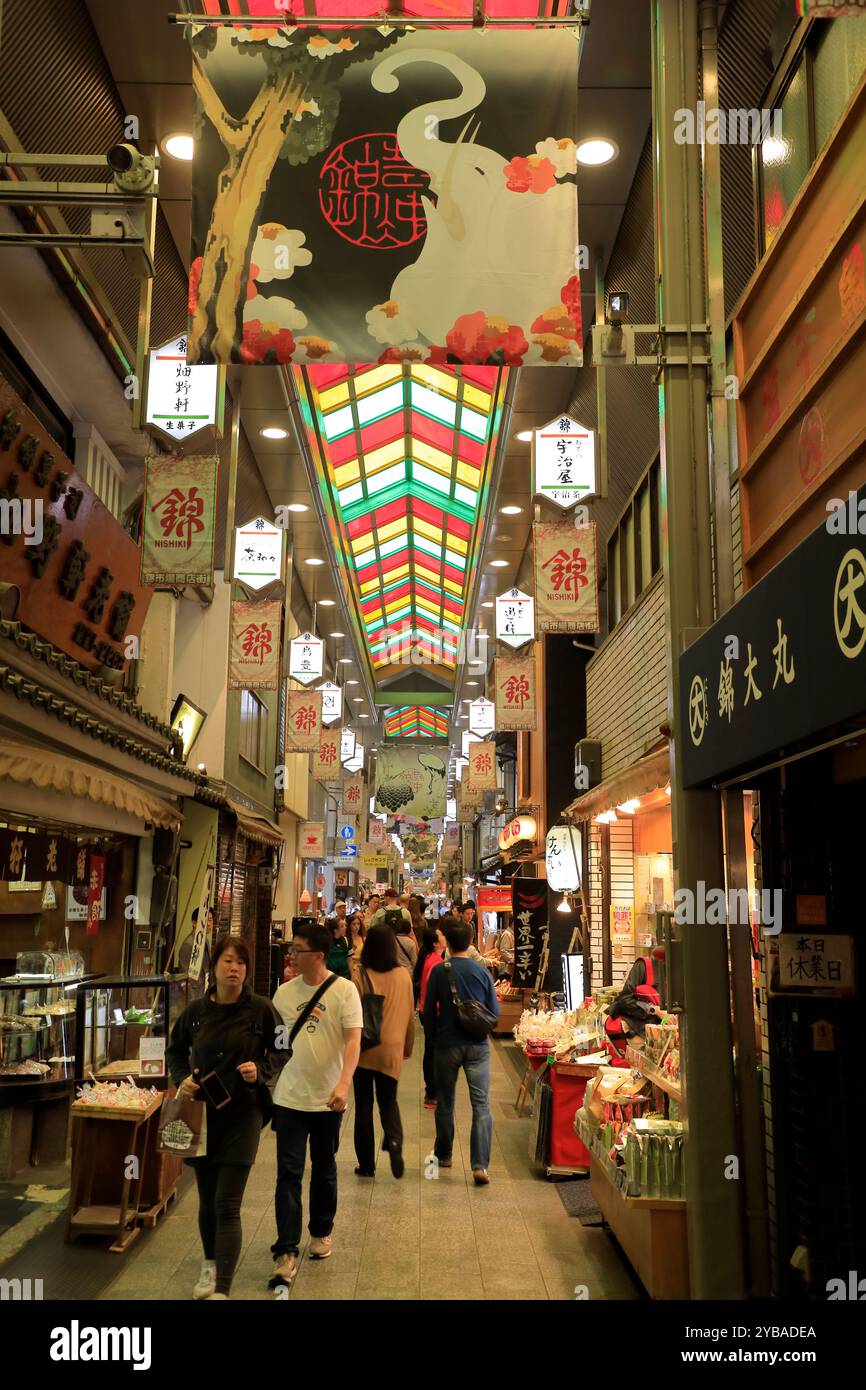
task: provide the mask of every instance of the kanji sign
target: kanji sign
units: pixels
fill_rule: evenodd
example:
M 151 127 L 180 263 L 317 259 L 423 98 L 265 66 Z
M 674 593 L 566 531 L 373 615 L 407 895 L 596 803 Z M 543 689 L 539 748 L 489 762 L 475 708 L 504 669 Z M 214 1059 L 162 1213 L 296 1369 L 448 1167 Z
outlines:
M 322 696 L 319 692 L 301 691 L 289 691 L 287 700 L 286 723 L 286 751 L 308 751 L 318 749 L 322 723 Z
M 322 727 L 318 749 L 312 755 L 312 775 L 314 779 L 326 782 L 336 780 L 340 777 L 341 768 L 340 761 L 340 731 Z
M 309 685 L 321 677 L 323 668 L 324 641 L 309 632 L 304 632 L 290 642 L 289 677 L 304 685 Z
M 257 517 L 235 529 L 234 578 L 249 587 L 258 590 L 282 577 L 282 549 L 284 532 L 262 517 Z
M 610 933 L 612 941 L 617 942 L 621 945 L 627 945 L 633 942 L 634 936 L 634 930 L 633 905 L 620 905 L 610 904 Z
M 91 854 L 89 861 L 89 871 L 87 893 L 87 918 L 86 935 L 98 935 L 105 871 L 105 855 Z
M 301 824 L 298 837 L 299 851 L 300 857 L 319 860 L 324 859 L 324 851 L 325 827 L 323 822 L 306 822 Z
M 599 632 L 597 553 L 597 531 L 594 522 L 578 529 L 567 523 L 534 523 L 533 530 L 537 628 L 539 632 Z
M 343 706 L 343 689 L 333 682 L 327 681 L 318 688 L 322 696 L 322 722 L 327 725 L 334 723 L 341 717 Z
M 535 599 L 515 587 L 496 598 L 495 604 L 496 618 L 496 637 L 499 642 L 516 649 L 535 638 Z
M 378 848 L 387 845 L 387 830 L 384 822 L 375 817 L 371 816 L 369 820 L 368 831 L 368 841 L 370 845 Z
M 356 736 L 354 730 L 350 727 L 344 727 L 341 731 L 341 744 L 340 751 L 341 763 L 345 763 L 354 757 L 356 745 Z
M 494 688 L 497 728 L 501 731 L 529 731 L 537 729 L 537 717 L 535 669 L 535 649 L 533 644 L 527 655 L 513 658 L 497 656 L 494 666 Z
M 463 781 L 468 783 L 468 788 L 476 793 L 496 790 L 497 782 L 496 742 L 490 741 L 473 744 L 470 750 L 468 766 Z
M 564 509 L 570 508 L 596 493 L 595 432 L 567 415 L 561 415 L 533 434 L 533 494 L 540 495 Z
M 183 457 L 146 457 L 145 462 L 141 544 L 141 582 L 148 585 L 209 586 L 213 584 L 215 533 L 215 512 L 218 470 L 218 458 L 193 456 Z
M 342 802 L 344 810 L 348 813 L 358 815 L 364 805 L 365 785 L 363 777 L 359 775 L 353 775 L 349 777 L 343 777 Z
M 798 932 L 784 932 L 779 937 L 779 990 L 800 993 L 817 992 L 836 995 L 849 995 L 855 992 L 853 937 L 849 935 L 829 934 L 819 931 L 806 933 Z
M 479 735 L 484 735 L 494 732 L 496 727 L 495 710 L 495 703 L 483 698 L 472 702 L 469 707 L 469 727 L 470 731 Z
M 238 600 L 232 604 L 232 621 L 228 686 L 230 690 L 248 689 L 274 690 L 278 688 L 281 624 L 281 604 L 277 601 L 257 602 Z
M 512 891 L 511 884 L 506 885 L 479 886 L 477 892 L 477 912 L 512 912 Z
M 181 336 L 151 351 L 150 356 L 147 388 L 146 421 L 176 440 L 185 440 L 216 422 L 218 390 L 218 368 L 213 365 L 191 366 L 187 364 L 187 336 Z
M 542 879 L 517 877 L 512 880 L 512 901 L 513 927 L 515 935 L 515 956 L 513 982 L 514 986 L 535 988 L 543 951 L 548 935 L 547 905 L 548 895 L 547 883 Z

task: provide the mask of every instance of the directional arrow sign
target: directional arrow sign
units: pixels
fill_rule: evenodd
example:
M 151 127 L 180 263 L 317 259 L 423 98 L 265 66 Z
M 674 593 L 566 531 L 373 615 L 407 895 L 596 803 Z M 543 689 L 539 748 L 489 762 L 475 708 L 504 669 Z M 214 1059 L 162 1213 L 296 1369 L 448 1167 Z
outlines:
M 358 846 L 353 843 L 346 843 L 340 851 L 340 858 L 358 858 Z

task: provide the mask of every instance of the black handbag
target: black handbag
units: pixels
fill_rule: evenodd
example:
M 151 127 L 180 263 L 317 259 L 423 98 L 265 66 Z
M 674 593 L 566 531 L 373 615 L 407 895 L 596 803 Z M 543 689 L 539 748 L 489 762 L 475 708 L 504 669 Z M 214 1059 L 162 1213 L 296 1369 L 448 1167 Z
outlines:
M 358 965 L 365 986 L 360 993 L 363 1015 L 362 1031 L 360 1047 L 362 1053 L 370 1048 L 380 1044 L 385 996 L 373 993 L 368 974 L 363 965 Z
M 489 1037 L 498 1022 L 497 1017 L 480 1001 L 469 998 L 465 999 L 461 997 L 457 989 L 452 963 L 447 960 L 443 962 L 448 978 L 452 1001 L 459 1027 L 469 1040 L 478 1043 L 482 1042 Z

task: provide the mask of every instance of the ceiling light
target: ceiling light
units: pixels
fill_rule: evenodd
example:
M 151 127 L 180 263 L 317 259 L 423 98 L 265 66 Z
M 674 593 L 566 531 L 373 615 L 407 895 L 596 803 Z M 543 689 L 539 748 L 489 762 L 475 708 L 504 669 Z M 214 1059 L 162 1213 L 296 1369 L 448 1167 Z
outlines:
M 616 810 L 628 815 L 634 815 L 636 811 L 640 807 L 640 803 L 638 799 L 629 799 L 621 804 L 617 805 Z
M 482 602 L 481 607 L 485 609 L 490 609 L 494 607 L 494 601 L 487 601 L 483 603 Z
M 577 148 L 576 154 L 577 162 L 585 166 L 600 166 L 612 161 L 619 153 L 618 146 L 608 138 L 592 138 L 581 142 Z
M 268 439 L 277 440 L 287 439 L 288 431 L 280 427 L 265 427 L 260 432 L 261 436 Z
M 361 713 L 357 716 L 361 719 L 368 719 L 370 716 L 366 713 Z
M 666 786 L 665 791 L 666 796 L 671 796 L 671 788 L 670 784 Z
M 503 514 L 512 516 L 521 514 L 523 509 L 521 507 L 514 505 L 506 505 L 500 509 Z
M 192 161 L 194 152 L 194 143 L 192 135 L 184 132 L 176 132 L 166 136 L 162 143 L 162 147 L 165 152 L 176 159 L 187 162 Z
M 350 685 L 354 686 L 359 684 L 358 679 L 350 679 L 345 682 L 346 685 Z
M 308 504 L 298 503 L 288 504 L 286 510 L 293 513 L 303 513 L 309 510 Z
M 562 900 L 557 906 L 556 910 L 561 913 L 568 914 L 572 913 L 572 908 L 567 896 L 563 896 Z
M 344 658 L 339 658 L 337 664 L 352 664 L 353 658 L 347 657 L 342 657 Z
M 319 606 L 329 607 L 331 606 L 335 606 L 335 601 L 330 599 L 319 599 L 318 602 Z
M 312 566 L 321 566 L 325 563 L 323 559 L 316 557 L 310 557 L 305 560 L 305 564 Z
M 496 537 L 498 543 L 503 544 L 508 543 L 512 541 L 512 537 L 509 535 L 501 534 Z
M 344 637 L 345 635 L 343 632 L 335 631 L 330 634 L 331 638 L 339 639 Z
M 532 442 L 533 432 L 530 430 L 525 430 L 516 433 L 515 438 L 520 442 Z
M 502 559 L 494 559 L 489 562 L 490 567 L 500 568 L 503 567 L 507 567 L 509 561 Z
M 477 688 L 479 685 L 479 681 L 466 681 L 465 683 L 467 687 Z
M 777 166 L 787 162 L 791 153 L 791 146 L 788 140 L 775 136 L 768 136 L 763 142 L 761 146 L 762 161 L 765 167 Z
M 364 697 L 358 697 L 352 697 L 352 701 L 355 703 L 364 703 Z

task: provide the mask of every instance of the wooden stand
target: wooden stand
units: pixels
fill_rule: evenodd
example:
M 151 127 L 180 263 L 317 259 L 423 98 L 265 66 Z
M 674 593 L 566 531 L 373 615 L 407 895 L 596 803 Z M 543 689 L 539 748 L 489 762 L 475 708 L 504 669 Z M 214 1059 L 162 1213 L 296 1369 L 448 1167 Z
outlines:
M 616 1186 L 595 1154 L 590 1153 L 590 1181 L 592 1193 L 610 1228 L 623 1248 L 650 1296 L 657 1299 L 687 1300 L 689 1295 L 688 1249 L 685 1200 L 628 1197 Z
M 146 1169 L 148 1141 L 154 1116 L 162 1104 L 162 1095 L 156 1095 L 146 1108 L 129 1110 L 76 1103 L 71 1107 L 73 1126 L 71 1187 L 65 1239 L 72 1241 L 80 1234 L 113 1234 L 115 1239 L 109 1250 L 122 1254 L 141 1233 L 137 1218 Z M 111 1174 L 121 1187 L 119 1203 L 100 1202 L 94 1191 L 97 1166 L 107 1150 L 112 1155 Z M 137 1160 L 137 1177 L 126 1177 L 129 1157 Z M 103 1189 L 117 1190 L 112 1182 L 102 1184 Z

